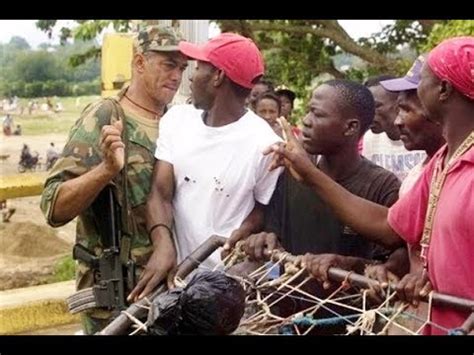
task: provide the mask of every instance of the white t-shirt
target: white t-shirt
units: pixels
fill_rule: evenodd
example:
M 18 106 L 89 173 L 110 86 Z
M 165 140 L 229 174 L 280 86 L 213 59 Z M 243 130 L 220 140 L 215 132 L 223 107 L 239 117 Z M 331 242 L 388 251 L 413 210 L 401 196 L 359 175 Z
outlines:
M 409 171 L 419 163 L 423 161 L 426 157 L 426 153 L 423 151 L 410 151 L 406 150 L 401 140 L 395 141 L 391 140 L 385 133 L 375 134 L 370 130 L 364 135 L 363 142 L 362 155 L 374 163 L 392 172 L 402 181 L 405 179 Z
M 175 194 L 173 200 L 175 244 L 177 248 L 179 263 L 209 237 L 213 235 L 230 236 L 231 232 L 238 228 L 254 207 L 255 200 L 262 204 L 268 204 L 275 188 L 281 169 L 268 172 L 272 157 L 262 155 L 263 150 L 270 145 L 281 140 L 266 122 L 250 110 L 236 122 L 220 127 L 210 127 L 205 125 L 202 118 L 203 111 L 191 105 L 175 105 L 160 119 L 159 136 L 155 155 L 157 159 L 169 162 L 173 165 L 175 181 Z M 220 254 L 215 252 L 202 264 L 213 268 L 220 260 Z

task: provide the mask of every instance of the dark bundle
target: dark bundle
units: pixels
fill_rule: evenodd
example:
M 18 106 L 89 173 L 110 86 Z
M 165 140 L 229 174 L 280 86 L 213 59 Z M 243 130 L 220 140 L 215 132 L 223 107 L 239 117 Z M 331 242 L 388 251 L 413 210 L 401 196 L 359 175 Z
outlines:
M 218 271 L 203 271 L 195 275 L 185 288 L 177 288 L 166 292 L 155 299 L 151 307 L 148 318 L 148 333 L 154 335 L 175 335 L 184 334 L 207 335 L 224 335 L 232 333 L 238 326 L 245 309 L 245 292 L 238 281 Z

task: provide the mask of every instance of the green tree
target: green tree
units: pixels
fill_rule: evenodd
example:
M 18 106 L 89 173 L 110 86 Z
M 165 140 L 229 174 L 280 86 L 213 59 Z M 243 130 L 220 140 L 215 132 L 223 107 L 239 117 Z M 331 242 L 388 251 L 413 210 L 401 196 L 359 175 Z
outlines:
M 435 25 L 429 35 L 426 42 L 422 48 L 422 52 L 427 52 L 433 48 L 445 39 L 453 37 L 462 36 L 474 36 L 474 20 L 449 20 L 445 22 Z
M 14 36 L 10 38 L 9 44 L 10 48 L 18 50 L 28 50 L 31 48 L 28 42 L 22 37 L 18 36 Z
M 60 30 L 60 41 L 62 45 L 66 44 L 71 37 L 75 41 L 93 41 L 103 30 L 112 25 L 115 31 L 120 32 L 128 32 L 131 27 L 131 20 L 75 20 L 77 26 L 72 29 L 67 27 L 62 27 Z M 96 44 L 89 45 L 88 48 L 81 53 L 77 53 L 70 55 L 69 64 L 74 67 L 81 65 L 90 59 L 98 58 L 100 55 L 101 48 Z M 57 20 L 37 20 L 36 26 L 47 33 L 50 38 L 56 25 Z
M 64 70 L 53 54 L 45 51 L 33 51 L 21 53 L 17 56 L 16 61 L 11 68 L 10 79 L 28 82 L 53 80 L 60 79 L 64 74 Z
M 263 52 L 267 66 L 267 74 L 278 83 L 283 83 L 295 90 L 299 98 L 303 99 L 302 106 L 305 106 L 314 79 L 320 75 L 326 73 L 336 78 L 348 78 L 353 80 L 362 81 L 370 75 L 374 75 L 379 73 L 398 74 L 404 73 L 414 58 L 400 57 L 400 48 L 409 48 L 416 53 L 419 46 L 426 42 L 428 35 L 437 21 L 398 20 L 369 37 L 356 40 L 350 37 L 337 20 L 218 20 L 221 31 L 237 32 L 254 40 Z M 345 55 L 345 64 L 349 64 L 349 70 L 341 71 L 341 62 L 337 66 L 335 59 L 341 55 Z

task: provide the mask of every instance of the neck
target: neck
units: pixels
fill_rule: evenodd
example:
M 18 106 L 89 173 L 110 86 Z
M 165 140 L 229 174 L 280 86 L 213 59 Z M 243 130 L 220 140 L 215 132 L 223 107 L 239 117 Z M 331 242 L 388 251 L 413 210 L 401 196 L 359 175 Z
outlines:
M 453 155 L 456 150 L 474 129 L 474 117 L 472 104 L 467 108 L 465 104 L 464 107 L 460 107 L 450 110 L 450 114 L 444 117 L 443 135 L 448 145 L 448 149 L 447 158 L 449 159 Z
M 425 151 L 429 159 L 428 160 L 432 158 L 437 151 L 445 144 L 445 141 L 443 137 L 439 137 L 438 139 L 433 141 L 429 146 L 425 148 Z
M 347 149 L 342 149 L 338 152 L 334 154 L 327 155 L 323 155 L 320 160 L 319 165 L 320 169 L 334 180 L 342 180 L 351 175 L 356 169 L 362 159 L 357 149 L 357 146 L 352 146 Z
M 137 84 L 135 80 L 130 85 L 125 94 L 129 98 L 122 99 L 121 103 L 122 102 L 126 108 L 127 107 L 131 108 L 135 111 L 141 112 L 141 116 L 153 119 L 159 119 L 163 115 L 166 106 L 165 104 L 154 99 L 148 95 L 142 86 Z
M 234 96 L 229 97 L 228 95 L 221 95 L 217 96 L 212 107 L 206 112 L 206 125 L 213 127 L 217 127 L 224 126 L 228 124 L 232 123 L 240 119 L 244 115 L 246 111 L 245 104 L 245 99 L 241 99 Z

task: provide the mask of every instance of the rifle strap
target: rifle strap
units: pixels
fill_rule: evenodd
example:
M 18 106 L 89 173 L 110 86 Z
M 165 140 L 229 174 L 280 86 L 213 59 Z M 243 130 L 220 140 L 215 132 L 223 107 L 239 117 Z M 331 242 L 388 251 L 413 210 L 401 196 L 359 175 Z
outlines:
M 125 146 L 124 151 L 124 166 L 121 172 L 122 199 L 121 204 L 121 227 L 122 233 L 120 241 L 120 259 L 123 265 L 126 265 L 130 258 L 131 242 L 133 222 L 131 224 L 132 215 L 129 207 L 128 192 L 128 161 L 129 145 L 127 125 L 126 116 L 120 103 L 113 97 L 109 97 L 105 99 L 108 100 L 113 104 L 114 110 L 114 116 L 122 120 L 123 129 L 122 132 L 122 140 Z

